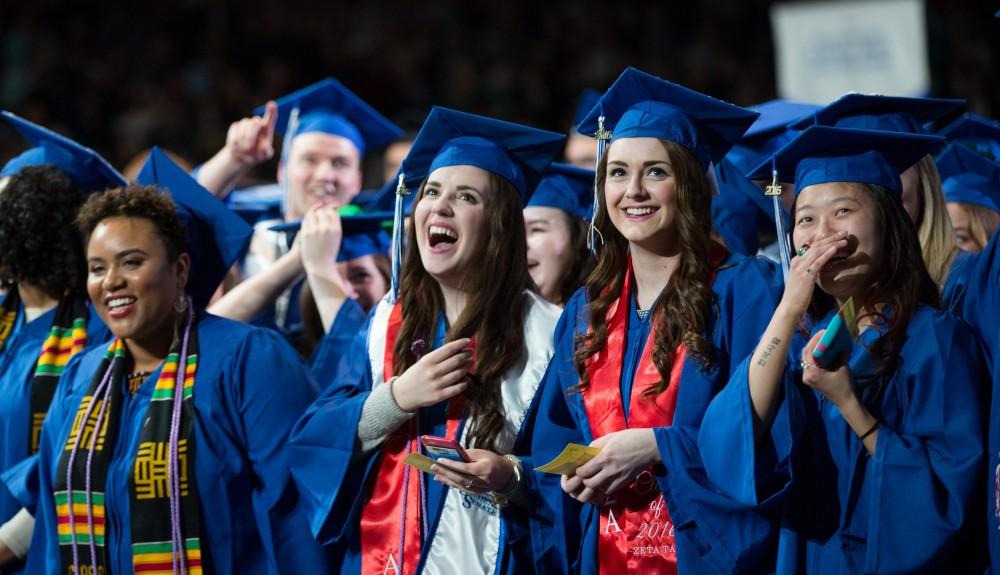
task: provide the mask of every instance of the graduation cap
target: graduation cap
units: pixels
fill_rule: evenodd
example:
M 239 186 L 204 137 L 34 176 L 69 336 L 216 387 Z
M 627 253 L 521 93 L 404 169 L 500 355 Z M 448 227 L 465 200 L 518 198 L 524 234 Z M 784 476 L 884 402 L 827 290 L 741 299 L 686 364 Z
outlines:
M 796 193 L 811 185 L 830 182 L 853 182 L 880 185 L 901 193 L 900 174 L 945 140 L 938 136 L 874 130 L 863 130 L 816 125 L 810 127 L 759 165 L 747 176 L 751 179 L 771 180 L 775 172 L 779 181 L 789 181 L 787 176 L 794 174 Z
M 252 228 L 239 216 L 206 190 L 158 148 L 154 146 L 136 178 L 136 182 L 145 185 L 154 185 L 169 192 L 176 206 L 179 215 L 186 225 L 188 234 L 187 251 L 191 257 L 191 268 L 187 289 L 197 307 L 205 307 L 231 266 L 246 250 L 253 232 Z
M 734 252 L 747 255 L 755 255 L 760 249 L 758 233 L 763 226 L 775 224 L 774 207 L 761 188 L 745 177 L 740 169 L 725 157 L 715 168 L 719 194 L 712 201 L 712 224 L 722 237 L 729 249 Z M 788 213 L 779 207 L 782 218 L 788 219 Z
M 27 166 L 46 164 L 53 164 L 69 177 L 74 184 L 84 191 L 91 192 L 127 185 L 126 179 L 96 152 L 50 130 L 7 111 L 1 111 L 0 116 L 34 146 L 8 162 L 0 173 L 0 176 L 12 176 Z
M 383 147 L 402 136 L 402 130 L 335 79 L 327 78 L 276 100 L 278 110 L 276 133 L 285 134 L 286 146 L 296 136 L 304 133 L 319 132 L 344 137 L 351 141 L 363 157 L 367 148 Z M 264 106 L 255 109 L 255 114 L 264 115 Z
M 530 206 L 558 208 L 575 217 L 587 218 L 591 216 L 595 174 L 593 170 L 585 169 L 562 163 L 552 163 L 546 171 L 527 205 Z
M 758 113 L 719 100 L 630 67 L 620 75 L 576 129 L 583 134 L 592 134 L 600 140 L 612 141 L 624 138 L 653 137 L 676 142 L 692 152 L 706 168 L 710 162 L 718 162 L 756 120 Z
M 345 262 L 365 256 L 377 254 L 389 255 L 390 247 L 390 239 L 386 231 L 392 224 L 393 218 L 393 212 L 373 212 L 364 214 L 350 215 L 342 215 L 341 222 L 343 235 L 340 250 L 337 257 L 337 262 Z M 277 224 L 268 229 L 289 234 L 289 243 L 293 242 L 294 235 L 301 227 L 301 221 Z
M 761 114 L 725 156 L 744 175 L 781 147 L 793 139 L 797 132 L 790 129 L 789 125 L 821 108 L 817 105 L 787 101 L 779 99 L 748 107 Z
M 405 197 L 434 171 L 443 167 L 466 165 L 481 168 L 510 182 L 518 191 L 523 204 L 527 203 L 543 172 L 562 149 L 567 136 L 509 122 L 435 106 L 425 120 L 400 168 L 397 178 L 393 210 L 392 265 L 391 300 L 395 301 L 398 291 L 398 280 L 401 263 L 403 218 Z
M 801 119 L 790 126 L 794 129 L 803 130 L 812 125 L 821 125 L 864 130 L 881 130 L 919 134 L 929 133 L 923 125 L 935 122 L 965 107 L 966 100 L 960 99 L 901 97 L 850 93 L 843 96 L 807 117 Z
M 956 141 L 995 161 L 1000 161 L 1000 122 L 995 121 L 975 114 L 967 113 L 938 132 L 938 134 L 947 138 L 952 141 Z
M 1000 164 L 982 156 L 960 144 L 953 142 L 944 149 L 937 161 L 938 167 L 943 181 L 942 186 L 946 201 L 968 203 L 986 207 L 1000 213 Z

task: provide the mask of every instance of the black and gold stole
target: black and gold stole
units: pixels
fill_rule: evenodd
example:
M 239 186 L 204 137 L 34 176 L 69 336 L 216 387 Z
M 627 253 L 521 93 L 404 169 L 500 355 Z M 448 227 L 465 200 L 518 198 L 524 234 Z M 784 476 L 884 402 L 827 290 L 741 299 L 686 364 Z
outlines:
M 174 339 L 155 386 L 142 426 L 129 489 L 133 568 L 136 574 L 163 573 L 201 574 L 200 511 L 194 475 L 194 410 L 193 395 L 199 352 L 195 317 L 189 302 L 185 319 L 179 323 Z M 105 545 L 105 485 L 119 423 L 122 400 L 125 392 L 124 372 L 128 353 L 120 338 L 109 346 L 80 404 L 58 466 L 54 494 L 57 512 L 61 561 L 65 570 L 80 573 L 80 568 L 95 573 L 110 573 Z
M 51 327 L 39 353 L 30 390 L 30 398 L 29 405 L 31 413 L 29 420 L 28 451 L 29 455 L 38 452 L 41 427 L 55 393 L 59 378 L 64 367 L 72 357 L 87 345 L 87 326 L 89 311 L 86 301 L 82 298 L 66 295 L 59 301 Z M 13 329 L 20 311 L 20 299 L 18 289 L 14 287 L 8 293 L 0 306 L 0 350 L 2 350 Z

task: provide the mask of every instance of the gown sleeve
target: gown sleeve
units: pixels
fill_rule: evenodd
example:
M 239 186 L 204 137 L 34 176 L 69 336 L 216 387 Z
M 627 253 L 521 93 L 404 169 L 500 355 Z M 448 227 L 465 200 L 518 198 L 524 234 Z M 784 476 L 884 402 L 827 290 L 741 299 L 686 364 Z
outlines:
M 291 437 L 290 454 L 291 471 L 300 491 L 313 535 L 323 544 L 338 543 L 343 539 L 351 537 L 360 523 L 360 513 L 366 496 L 365 489 L 380 454 L 379 450 L 363 451 L 356 435 L 364 404 L 372 388 L 372 377 L 368 356 L 367 327 L 356 335 L 347 353 L 343 356 L 334 378 L 321 395 L 308 409 L 295 426 Z
M 349 350 L 353 340 L 366 323 L 367 316 L 359 305 L 353 299 L 348 299 L 341 307 L 335 317 L 330 329 L 319 342 L 310 359 L 310 369 L 315 380 L 324 388 L 333 381 L 344 353 Z
M 232 358 L 228 376 L 235 394 L 234 403 L 239 413 L 247 459 L 251 464 L 257 485 L 253 495 L 254 514 L 265 552 L 275 572 L 302 572 L 323 564 L 323 551 L 311 538 L 306 517 L 289 470 L 287 444 L 293 425 L 319 393 L 297 353 L 277 333 L 266 330 L 253 330 Z
M 560 573 L 579 572 L 579 555 L 585 527 L 583 523 L 587 515 L 583 506 L 565 494 L 561 487 L 561 476 L 533 471 L 533 467 L 545 464 L 557 456 L 568 443 L 589 443 L 572 414 L 567 402 L 567 391 L 577 384 L 578 378 L 572 357 L 577 316 L 585 311 L 585 301 L 581 291 L 567 305 L 557 325 L 554 336 L 555 352 L 537 395 L 537 405 L 529 417 L 525 430 L 530 446 L 530 465 L 525 466 L 526 489 L 531 501 L 540 503 L 530 517 L 531 545 L 535 571 L 541 573 Z
M 866 572 L 911 572 L 933 563 L 947 547 L 954 547 L 956 536 L 964 526 L 981 522 L 980 506 L 972 504 L 981 488 L 983 444 L 982 364 L 972 337 L 964 323 L 944 314 L 934 314 L 908 335 L 913 350 L 906 354 L 893 380 L 898 400 L 886 406 L 899 405 L 902 413 L 896 415 L 887 410 L 885 420 L 900 420 L 898 427 L 884 423 L 878 432 L 876 450 L 865 472 L 863 496 L 868 498 Z
M 769 507 L 753 508 L 712 483 L 706 469 L 710 460 L 718 459 L 725 451 L 709 444 L 704 460 L 699 443 L 699 431 L 711 423 L 702 418 L 716 393 L 733 385 L 729 380 L 732 373 L 739 371 L 741 360 L 752 354 L 780 298 L 780 276 L 774 264 L 755 258 L 744 258 L 730 274 L 716 278 L 717 316 L 712 331 L 712 342 L 717 351 L 715 369 L 701 370 L 699 365 L 689 359 L 684 369 L 674 425 L 653 429 L 662 463 L 655 468 L 659 485 L 674 524 L 679 556 L 683 558 L 682 572 L 695 572 L 710 569 L 723 573 L 755 572 L 758 561 L 764 560 L 774 535 L 774 514 Z

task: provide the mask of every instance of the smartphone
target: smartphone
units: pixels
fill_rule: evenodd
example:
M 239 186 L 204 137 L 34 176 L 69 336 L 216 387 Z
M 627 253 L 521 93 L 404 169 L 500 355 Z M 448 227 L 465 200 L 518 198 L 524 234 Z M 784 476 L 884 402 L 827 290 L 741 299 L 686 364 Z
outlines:
M 812 355 L 816 364 L 824 368 L 830 368 L 838 365 L 848 359 L 853 347 L 853 339 L 849 330 L 839 312 L 833 318 L 827 326 L 823 335 L 813 350 Z
M 444 458 L 459 461 L 466 462 L 470 461 L 466 452 L 460 443 L 455 440 L 445 438 L 429 436 L 424 435 L 420 439 L 424 449 L 431 458 L 436 459 Z

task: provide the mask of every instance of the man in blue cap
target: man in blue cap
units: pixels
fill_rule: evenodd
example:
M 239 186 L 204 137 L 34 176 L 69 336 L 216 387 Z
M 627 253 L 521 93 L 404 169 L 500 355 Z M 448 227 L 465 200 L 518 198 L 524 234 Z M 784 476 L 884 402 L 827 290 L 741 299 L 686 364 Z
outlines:
M 220 197 L 226 197 L 233 186 L 249 169 L 273 156 L 273 135 L 285 134 L 277 173 L 285 222 L 304 220 L 310 211 L 331 213 L 318 219 L 323 223 L 323 233 L 309 234 L 315 241 L 312 246 L 303 246 L 303 253 L 333 252 L 334 259 L 342 236 L 336 211 L 349 204 L 361 190 L 363 157 L 367 149 L 386 145 L 402 134 L 398 128 L 336 80 L 329 78 L 284 97 L 257 110 L 260 115 L 238 121 L 230 127 L 225 146 L 200 169 L 198 182 Z M 303 255 L 290 248 L 286 236 L 269 230 L 277 221 L 265 220 L 257 223 L 249 253 L 243 265 L 243 274 L 251 277 L 248 283 L 213 307 L 213 312 L 235 319 L 247 321 L 256 317 L 255 322 L 276 327 L 295 340 L 303 329 L 297 304 L 301 285 L 298 281 L 305 270 Z M 274 299 L 276 305 L 259 317 L 260 306 L 251 306 L 247 294 L 267 294 L 267 303 Z M 346 297 L 346 289 L 333 285 L 331 289 Z

